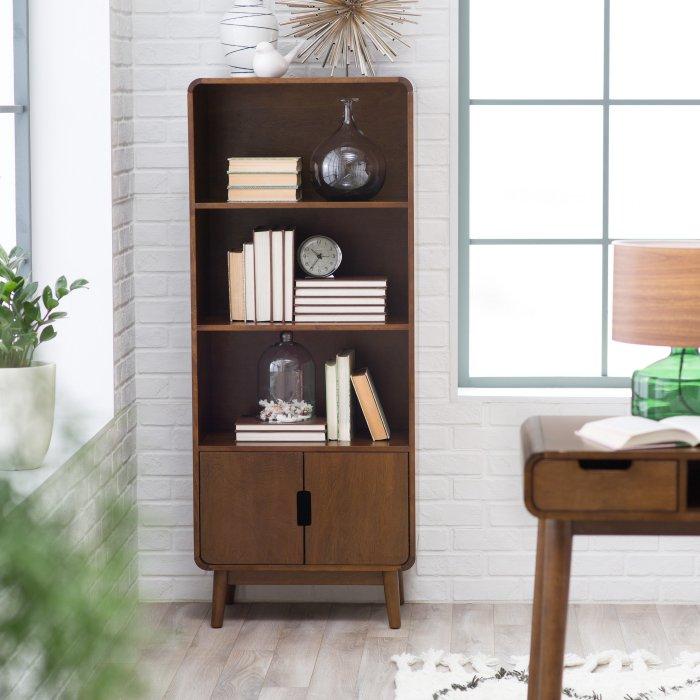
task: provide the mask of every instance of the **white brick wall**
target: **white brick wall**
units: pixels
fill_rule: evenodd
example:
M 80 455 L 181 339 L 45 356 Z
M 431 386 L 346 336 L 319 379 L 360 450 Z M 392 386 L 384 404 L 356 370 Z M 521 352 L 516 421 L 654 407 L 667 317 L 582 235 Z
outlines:
M 418 363 L 418 564 L 406 578 L 407 596 L 414 600 L 527 600 L 531 595 L 535 543 L 533 521 L 522 506 L 518 425 L 532 414 L 600 414 L 625 412 L 627 404 L 619 399 L 456 398 L 451 386 L 455 358 L 450 346 L 457 300 L 444 303 L 455 283 L 457 252 L 451 236 L 451 159 L 457 152 L 450 110 L 457 0 L 421 0 L 419 26 L 408 28 L 412 45 L 395 64 L 381 64 L 381 74 L 408 76 L 416 86 L 418 215 L 417 225 Z M 186 87 L 194 77 L 225 75 L 217 37 L 219 16 L 231 5 L 230 0 L 133 0 L 134 68 L 136 358 L 137 378 L 141 591 L 146 599 L 208 599 L 210 580 L 192 564 L 190 393 L 186 121 Z M 583 538 L 577 542 L 572 595 L 576 600 L 700 600 L 700 588 L 692 585 L 698 550 L 697 542 L 628 538 L 599 539 Z M 275 590 L 244 590 L 246 597 L 288 597 L 377 598 L 379 591 L 294 589 Z M 295 67 L 296 75 L 313 72 Z

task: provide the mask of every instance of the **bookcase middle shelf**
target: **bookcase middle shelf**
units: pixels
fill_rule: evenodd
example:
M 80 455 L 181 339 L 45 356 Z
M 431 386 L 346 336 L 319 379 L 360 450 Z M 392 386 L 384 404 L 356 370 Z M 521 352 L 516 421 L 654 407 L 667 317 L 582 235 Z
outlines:
M 362 332 L 370 330 L 396 332 L 407 331 L 411 328 L 406 321 L 391 319 L 385 323 L 261 323 L 229 322 L 224 319 L 216 319 L 204 318 L 196 326 L 197 331 L 202 332 L 227 333 L 244 332 L 254 332 L 311 331 L 355 331 Z

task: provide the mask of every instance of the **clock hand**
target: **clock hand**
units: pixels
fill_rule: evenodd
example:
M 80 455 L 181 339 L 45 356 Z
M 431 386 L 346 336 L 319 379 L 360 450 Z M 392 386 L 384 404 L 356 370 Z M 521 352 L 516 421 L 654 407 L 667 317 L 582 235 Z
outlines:
M 313 264 L 310 269 L 311 270 L 315 269 L 314 268 L 318 263 L 321 258 L 319 257 Z

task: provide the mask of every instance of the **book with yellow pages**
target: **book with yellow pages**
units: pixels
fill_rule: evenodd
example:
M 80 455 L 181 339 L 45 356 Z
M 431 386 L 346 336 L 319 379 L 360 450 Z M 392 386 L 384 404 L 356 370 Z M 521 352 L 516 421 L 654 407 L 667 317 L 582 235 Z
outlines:
M 301 190 L 297 188 L 288 188 L 284 187 L 276 188 L 228 188 L 228 201 L 244 203 L 249 202 L 296 202 L 301 200 Z
M 352 373 L 351 377 L 353 386 L 373 441 L 389 440 L 391 436 L 390 428 L 369 371 L 367 368 Z

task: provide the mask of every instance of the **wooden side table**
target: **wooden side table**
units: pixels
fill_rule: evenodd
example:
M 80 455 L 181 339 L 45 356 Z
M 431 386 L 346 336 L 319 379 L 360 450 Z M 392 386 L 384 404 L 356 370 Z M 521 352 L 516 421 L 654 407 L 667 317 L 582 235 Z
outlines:
M 667 449 L 611 451 L 581 440 L 573 433 L 584 424 L 595 417 L 532 417 L 523 424 L 521 431 L 524 461 L 524 493 L 526 508 L 539 519 L 532 629 L 528 700 L 560 700 L 561 696 L 572 543 L 573 535 L 700 535 L 700 449 Z

